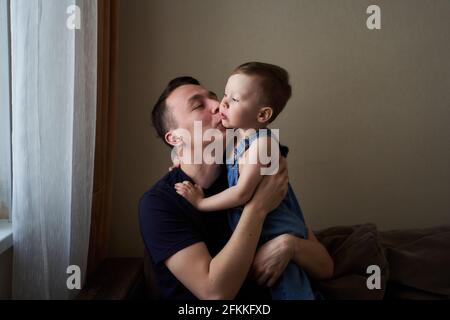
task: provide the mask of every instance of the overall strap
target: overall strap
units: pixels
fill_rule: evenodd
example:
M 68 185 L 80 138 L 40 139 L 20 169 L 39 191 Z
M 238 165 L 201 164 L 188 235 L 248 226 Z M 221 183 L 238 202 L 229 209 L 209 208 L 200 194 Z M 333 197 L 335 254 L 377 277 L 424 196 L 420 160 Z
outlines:
M 234 153 L 234 163 L 237 163 L 237 161 L 250 146 L 253 142 L 254 141 L 260 137 L 266 137 L 264 136 L 272 137 L 271 129 L 267 128 L 262 128 L 264 129 L 259 129 L 250 135 L 240 140 L 240 141 L 237 147 L 235 148 Z M 274 136 L 272 138 L 276 139 Z

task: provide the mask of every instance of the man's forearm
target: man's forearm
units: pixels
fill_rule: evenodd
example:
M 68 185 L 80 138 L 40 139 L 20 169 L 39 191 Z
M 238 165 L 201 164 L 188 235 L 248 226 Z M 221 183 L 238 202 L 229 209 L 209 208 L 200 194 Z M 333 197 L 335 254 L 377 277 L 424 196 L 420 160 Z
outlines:
M 259 212 L 261 208 L 248 204 L 244 209 L 238 224 L 230 239 L 223 249 L 210 261 L 209 280 L 212 286 L 217 289 L 215 291 L 218 297 L 222 299 L 233 299 L 242 285 L 246 277 L 251 266 L 261 232 L 264 220 L 264 215 Z
M 325 247 L 320 242 L 315 239 L 304 239 L 293 236 L 289 237 L 291 244 L 291 248 L 293 248 L 293 254 L 292 259 L 296 264 L 304 269 L 312 278 L 319 279 L 327 279 L 331 278 L 333 274 L 334 264 Z

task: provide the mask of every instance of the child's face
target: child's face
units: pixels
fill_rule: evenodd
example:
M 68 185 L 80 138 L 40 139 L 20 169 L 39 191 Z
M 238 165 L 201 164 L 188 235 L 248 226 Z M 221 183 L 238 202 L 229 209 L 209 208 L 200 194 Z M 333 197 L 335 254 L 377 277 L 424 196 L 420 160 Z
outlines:
M 258 115 L 259 111 L 262 106 L 261 102 L 261 89 L 259 83 L 259 79 L 253 76 L 249 76 L 244 74 L 235 74 L 230 76 L 225 88 L 224 96 L 220 104 L 220 113 L 222 117 L 222 125 L 226 128 L 237 128 L 246 129 L 255 128 L 260 124 L 258 121 Z

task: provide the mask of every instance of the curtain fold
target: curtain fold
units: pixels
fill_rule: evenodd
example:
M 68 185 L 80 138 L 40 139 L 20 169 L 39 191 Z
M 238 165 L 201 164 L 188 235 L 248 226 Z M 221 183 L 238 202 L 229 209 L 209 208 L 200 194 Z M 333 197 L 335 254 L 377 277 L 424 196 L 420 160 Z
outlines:
M 68 290 L 66 283 L 69 276 L 66 272 L 69 265 L 78 265 L 81 270 L 81 281 L 84 281 L 89 241 L 90 217 L 92 198 L 95 137 L 97 69 L 97 0 L 13 0 L 11 5 L 12 111 L 13 205 L 12 215 L 14 256 L 13 261 L 13 299 L 66 299 L 78 294 L 77 290 Z M 72 5 L 78 5 L 81 18 L 80 30 L 69 28 L 67 22 L 71 15 L 67 9 Z
M 98 0 L 98 42 L 97 53 L 98 57 L 97 80 L 97 108 L 96 139 L 93 198 L 92 200 L 91 227 L 88 263 L 86 274 L 88 281 L 108 255 L 108 246 L 112 197 L 113 158 L 114 158 L 117 87 L 118 61 L 118 16 L 120 4 L 118 0 Z

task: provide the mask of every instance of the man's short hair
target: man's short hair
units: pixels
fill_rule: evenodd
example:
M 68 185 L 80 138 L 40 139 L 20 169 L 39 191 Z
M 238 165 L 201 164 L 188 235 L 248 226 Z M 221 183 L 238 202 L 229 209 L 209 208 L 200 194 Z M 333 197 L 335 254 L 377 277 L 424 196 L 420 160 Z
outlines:
M 176 124 L 172 114 L 168 109 L 166 102 L 167 97 L 176 89 L 181 86 L 190 84 L 195 85 L 200 85 L 200 82 L 194 78 L 189 76 L 181 76 L 183 77 L 178 77 L 170 81 L 158 99 L 153 108 L 152 113 L 152 124 L 156 131 L 158 137 L 160 137 L 168 146 L 172 147 L 165 139 L 165 135 L 172 127 L 176 126 Z
M 292 93 L 291 85 L 289 83 L 289 75 L 286 70 L 276 65 L 259 62 L 248 62 L 237 67 L 232 74 L 244 74 L 250 76 L 255 76 L 259 78 L 262 91 L 263 99 L 262 103 L 268 104 L 273 110 L 273 114 L 269 121 L 269 123 L 275 120 L 284 108 Z

